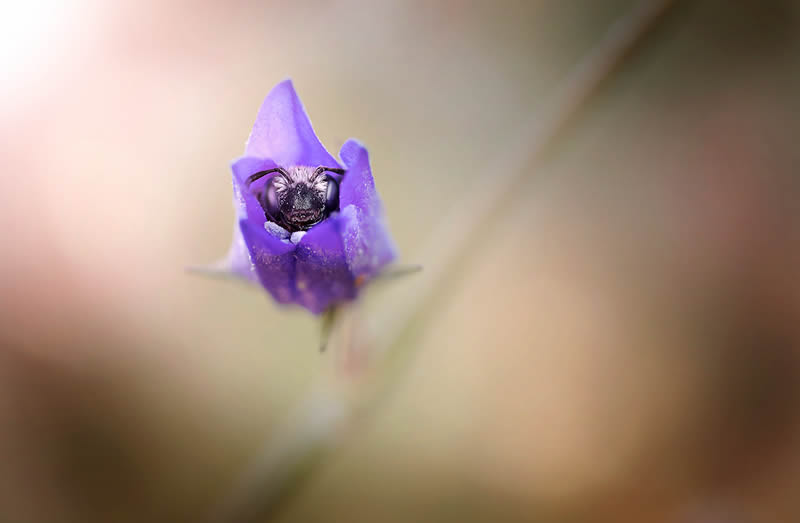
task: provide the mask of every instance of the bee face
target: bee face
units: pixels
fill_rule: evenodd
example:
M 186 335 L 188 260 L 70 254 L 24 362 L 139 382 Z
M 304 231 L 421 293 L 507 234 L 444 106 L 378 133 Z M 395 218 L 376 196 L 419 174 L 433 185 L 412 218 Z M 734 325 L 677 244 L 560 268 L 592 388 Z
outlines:
M 305 231 L 325 219 L 339 207 L 338 191 L 338 181 L 325 172 L 327 171 L 343 174 L 344 170 L 336 168 L 297 166 L 285 169 L 281 168 L 254 174 L 248 179 L 249 183 L 268 172 L 278 172 L 279 174 L 268 181 L 263 191 L 256 194 L 268 220 L 276 223 L 290 232 Z
M 297 230 L 306 230 L 324 218 L 325 204 L 325 198 L 328 182 L 324 175 L 317 175 L 314 170 L 306 167 L 296 167 L 288 170 L 289 177 L 278 176 L 272 179 L 272 185 L 275 189 L 279 204 L 280 213 L 290 232 Z

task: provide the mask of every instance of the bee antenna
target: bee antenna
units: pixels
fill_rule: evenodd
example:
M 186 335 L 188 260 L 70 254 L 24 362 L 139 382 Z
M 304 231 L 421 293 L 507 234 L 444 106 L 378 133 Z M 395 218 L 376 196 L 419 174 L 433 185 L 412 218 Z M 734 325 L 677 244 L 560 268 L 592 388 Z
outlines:
M 248 186 L 257 180 L 268 174 L 275 172 L 279 173 L 284 177 L 288 177 L 288 172 L 284 168 L 280 167 L 274 168 L 258 172 L 251 175 L 246 179 L 246 183 Z
M 331 172 L 336 174 L 343 175 L 346 173 L 346 170 L 341 168 L 335 167 L 328 167 L 320 166 L 315 169 L 314 174 L 316 176 L 318 176 L 324 172 Z

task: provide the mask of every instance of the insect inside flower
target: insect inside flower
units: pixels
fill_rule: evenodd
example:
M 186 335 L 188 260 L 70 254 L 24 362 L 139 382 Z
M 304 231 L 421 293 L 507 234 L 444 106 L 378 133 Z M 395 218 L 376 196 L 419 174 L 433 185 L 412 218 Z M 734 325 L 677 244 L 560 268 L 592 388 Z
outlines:
M 248 187 L 256 180 L 273 173 L 278 173 L 270 178 L 263 189 L 255 193 L 267 219 L 279 225 L 290 232 L 305 231 L 328 217 L 339 208 L 339 181 L 327 173 L 345 174 L 345 170 L 337 167 L 316 167 L 297 166 L 288 168 L 278 167 L 258 172 L 246 178 Z
M 334 311 L 340 303 L 354 300 L 371 280 L 384 273 L 384 268 L 396 258 L 396 251 L 385 223 L 382 204 L 376 189 L 366 148 L 356 140 L 348 140 L 340 150 L 338 159 L 333 157 L 319 141 L 291 81 L 285 80 L 272 89 L 261 106 L 243 155 L 233 163 L 233 188 L 236 216 L 233 241 L 227 258 L 213 269 L 232 274 L 263 286 L 277 303 L 300 305 L 315 314 Z

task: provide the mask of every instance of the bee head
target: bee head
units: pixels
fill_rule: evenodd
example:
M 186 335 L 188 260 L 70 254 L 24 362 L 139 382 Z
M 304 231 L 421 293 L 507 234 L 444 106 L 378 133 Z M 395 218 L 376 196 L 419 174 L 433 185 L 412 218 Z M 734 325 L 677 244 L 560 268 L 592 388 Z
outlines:
M 253 181 L 271 172 L 280 173 L 268 180 L 263 190 L 256 194 L 268 220 L 275 222 L 290 232 L 305 231 L 325 219 L 339 208 L 338 181 L 327 172 L 344 174 L 344 170 L 336 168 L 296 166 L 287 169 L 278 168 L 260 172 L 248 177 L 248 185 Z

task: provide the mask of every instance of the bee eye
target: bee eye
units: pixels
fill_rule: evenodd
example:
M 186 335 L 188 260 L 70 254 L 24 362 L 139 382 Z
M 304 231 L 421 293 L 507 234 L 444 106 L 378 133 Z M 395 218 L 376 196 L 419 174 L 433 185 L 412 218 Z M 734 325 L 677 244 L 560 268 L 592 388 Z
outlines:
M 335 211 L 339 208 L 339 184 L 332 176 L 328 175 L 326 177 L 327 181 L 327 185 L 325 209 L 325 213 L 329 214 Z
M 280 204 L 276 188 L 274 183 L 276 178 L 272 178 L 266 183 L 261 200 L 261 204 L 268 218 L 273 222 L 277 222 L 280 210 Z

